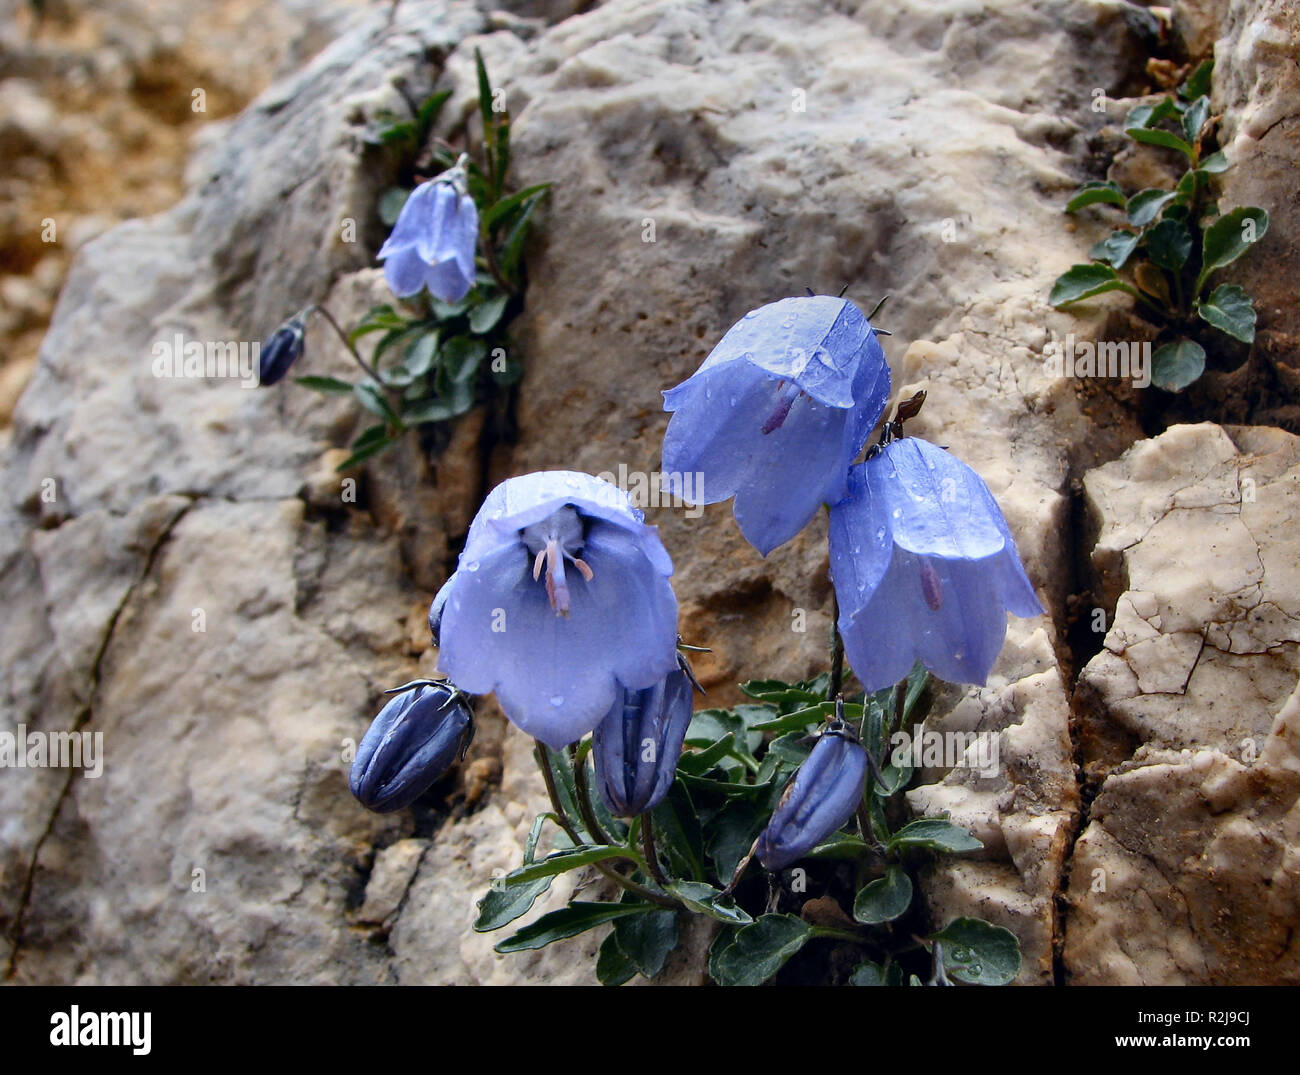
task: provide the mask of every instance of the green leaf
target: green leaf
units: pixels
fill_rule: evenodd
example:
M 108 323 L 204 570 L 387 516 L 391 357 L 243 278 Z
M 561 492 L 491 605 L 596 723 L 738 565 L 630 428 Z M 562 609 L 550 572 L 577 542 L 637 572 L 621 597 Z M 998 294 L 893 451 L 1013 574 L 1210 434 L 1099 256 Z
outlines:
M 622 952 L 615 933 L 611 932 L 601 944 L 598 954 L 596 969 L 597 978 L 603 986 L 614 987 L 621 986 L 637 974 L 637 966 Z
M 1224 151 L 1220 150 L 1204 158 L 1200 163 L 1199 171 L 1215 174 L 1219 174 L 1226 171 L 1231 165 Z
M 1144 292 L 1159 299 L 1166 308 L 1172 309 L 1172 302 L 1167 275 L 1150 261 L 1142 260 L 1132 270 L 1134 279 L 1138 287 Z
M 1217 329 L 1245 343 L 1252 343 L 1255 337 L 1256 313 L 1249 295 L 1240 286 L 1233 284 L 1222 284 L 1215 288 L 1208 299 L 1196 306 L 1199 316 Z
M 677 915 L 674 910 L 663 909 L 615 921 L 613 931 L 618 939 L 618 947 L 645 978 L 652 979 L 660 973 L 669 955 L 678 943 Z
M 390 187 L 383 192 L 378 201 L 378 214 L 382 222 L 390 227 L 395 224 L 411 192 L 405 188 L 397 187 Z
M 683 779 L 678 776 L 666 798 L 651 811 L 652 821 L 659 836 L 659 847 L 666 854 L 674 875 L 699 880 L 705 880 L 703 841 L 699 820 Z
M 434 93 L 424 101 L 418 110 L 416 122 L 421 132 L 426 133 L 433 125 L 446 102 L 452 95 L 452 90 L 445 90 Z
M 502 273 L 507 280 L 514 280 L 531 217 L 546 192 L 542 191 L 528 199 L 506 238 L 498 262 Z
M 719 740 L 703 750 L 688 750 L 683 753 L 678 763 L 678 770 L 696 776 L 703 776 L 718 765 L 722 759 L 733 756 L 736 749 L 731 736 Z
M 1137 128 L 1150 128 L 1162 120 L 1175 120 L 1179 118 L 1181 112 L 1171 97 L 1164 97 L 1155 105 L 1139 105 L 1130 112 L 1125 124 L 1126 129 Z
M 348 342 L 353 343 L 366 334 L 377 331 L 402 330 L 408 327 L 409 322 L 390 305 L 382 304 L 371 308 L 357 325 L 348 335 Z
M 419 335 L 410 345 L 406 352 L 403 363 L 409 375 L 414 379 L 424 376 L 432 367 L 437 356 L 440 334 L 436 329 Z
M 852 860 L 861 859 L 868 848 L 867 844 L 858 836 L 841 832 L 811 849 L 805 857 L 815 859 Z
M 855 967 L 848 981 L 850 986 L 878 986 L 882 987 L 886 985 L 886 973 L 884 968 L 870 961 L 864 961 Z
M 1201 62 L 1178 88 L 1178 94 L 1186 99 L 1198 98 L 1210 92 L 1212 80 L 1213 60 L 1208 59 Z
M 683 880 L 675 880 L 668 885 L 669 891 L 680 899 L 690 909 L 728 924 L 750 924 L 753 920 L 750 915 L 737 905 L 730 896 L 724 896 L 722 892 L 705 883 Z
M 1158 387 L 1173 392 L 1178 392 L 1198 379 L 1204 371 L 1205 353 L 1199 344 L 1189 339 L 1180 339 L 1160 346 L 1154 353 L 1152 359 L 1152 383 Z
M 308 375 L 296 378 L 296 382 L 306 388 L 329 395 L 351 395 L 355 387 L 350 383 L 333 377 Z
M 1125 230 L 1113 231 L 1107 238 L 1095 244 L 1089 252 L 1089 258 L 1108 262 L 1115 269 L 1121 269 L 1141 239 L 1140 234 Z
M 1212 271 L 1232 263 L 1267 233 L 1269 218 L 1265 210 L 1254 207 L 1242 207 L 1227 213 L 1207 228 L 1203 236 L 1202 247 L 1202 268 L 1197 280 L 1195 291 L 1199 295 L 1205 280 Z
M 492 137 L 493 120 L 491 87 L 484 61 L 480 49 L 474 48 L 478 92 L 479 98 L 478 103 L 485 139 Z
M 740 688 L 748 696 L 776 706 L 786 712 L 796 709 L 803 709 L 824 702 L 824 690 L 814 690 L 804 684 L 791 684 L 778 680 L 754 680 L 741 683 Z
M 1168 191 L 1157 188 L 1148 188 L 1134 195 L 1126 205 L 1130 223 L 1137 227 L 1143 227 L 1155 219 L 1164 205 L 1176 196 L 1175 191 Z
M 459 384 L 468 384 L 472 382 L 487 352 L 486 341 L 469 336 L 456 336 L 446 341 L 442 346 L 441 361 L 443 367 L 453 382 Z
M 555 852 L 537 862 L 520 867 L 506 875 L 502 882 L 507 887 L 557 875 L 564 872 L 602 861 L 627 857 L 627 851 L 619 847 L 605 845 L 593 846 L 586 845 Z
M 545 915 L 494 946 L 494 951 L 502 954 L 541 948 L 556 941 L 578 935 L 586 931 L 627 916 L 661 910 L 651 903 L 613 903 L 573 901 L 566 907 Z
M 937 933 L 930 936 L 928 940 L 942 943 L 945 968 L 954 977 L 967 983 L 989 985 L 1006 985 L 1014 980 L 1021 966 L 1021 955 L 1018 940 L 1011 931 L 976 918 L 964 917 L 954 920 Z
M 549 182 L 528 187 L 502 199 L 485 211 L 482 218 L 482 224 L 485 229 L 489 229 L 535 195 L 543 193 L 553 185 Z
M 398 441 L 385 435 L 384 437 L 367 444 L 359 448 L 354 447 L 352 453 L 335 468 L 335 473 L 342 473 L 352 469 L 371 458 L 392 447 Z
M 1115 289 L 1121 289 L 1125 286 L 1111 266 L 1096 263 L 1078 264 L 1056 279 L 1049 297 L 1050 305 L 1057 307 L 1082 300 Z
M 1183 222 L 1171 219 L 1163 219 L 1151 228 L 1146 236 L 1146 251 L 1149 258 L 1157 265 L 1172 272 L 1178 272 L 1185 263 L 1191 251 L 1193 243 L 1191 233 Z
M 370 381 L 364 381 L 353 386 L 353 393 L 360 403 L 372 413 L 387 420 L 392 424 L 396 426 L 401 424 L 397 416 L 382 391 Z
M 984 845 L 963 827 L 942 818 L 924 818 L 909 823 L 895 833 L 888 845 L 891 849 L 919 847 L 948 852 L 960 852 L 980 849 Z
M 757 986 L 773 976 L 788 959 L 797 952 L 812 935 L 812 928 L 793 915 L 765 914 L 751 924 L 737 931 L 733 941 L 712 960 L 711 970 L 719 984 L 726 986 Z
M 1127 203 L 1124 195 L 1117 185 L 1111 182 L 1096 184 L 1089 184 L 1080 189 L 1070 200 L 1063 210 L 1067 213 L 1073 213 L 1087 206 L 1100 203 L 1116 205 L 1122 207 Z
M 452 386 L 453 390 L 448 396 L 435 398 L 417 403 L 404 410 L 404 421 L 409 425 L 416 425 L 427 422 L 447 421 L 468 411 L 474 404 L 473 386 L 458 382 Z
M 906 912 L 911 903 L 913 892 L 912 882 L 905 869 L 897 865 L 890 865 L 884 877 L 873 881 L 858 892 L 853 909 L 853 918 L 865 924 L 878 924 L 893 920 Z
M 1175 149 L 1186 156 L 1189 160 L 1195 160 L 1195 151 L 1189 143 L 1177 135 L 1162 129 L 1140 127 L 1134 128 L 1130 127 L 1126 133 L 1136 141 L 1146 144 Z
M 717 877 L 725 881 L 730 880 L 739 862 L 748 851 L 761 829 L 764 819 L 752 803 L 742 799 L 731 799 L 712 818 L 705 828 L 707 832 L 706 850 L 715 868 Z
M 470 327 L 474 333 L 482 335 L 491 331 L 498 323 L 504 313 L 510 297 L 505 294 L 499 294 L 485 300 L 479 305 L 471 309 L 469 317 Z
M 1200 96 L 1190 103 L 1182 118 L 1182 128 L 1188 142 L 1194 143 L 1197 138 L 1209 115 L 1210 109 L 1210 103 L 1208 97 Z
M 531 882 L 507 886 L 495 881 L 487 893 L 477 904 L 479 913 L 472 927 L 475 932 L 489 932 L 508 924 L 529 911 L 538 897 L 549 889 L 553 878 L 548 876 L 539 878 Z

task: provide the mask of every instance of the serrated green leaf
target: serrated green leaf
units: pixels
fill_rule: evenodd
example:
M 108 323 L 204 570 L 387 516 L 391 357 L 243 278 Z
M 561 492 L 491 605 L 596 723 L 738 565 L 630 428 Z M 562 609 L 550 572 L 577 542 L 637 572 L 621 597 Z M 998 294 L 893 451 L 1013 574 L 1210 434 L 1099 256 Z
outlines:
M 945 969 L 954 977 L 966 983 L 988 985 L 1006 985 L 1014 980 L 1021 966 L 1021 955 L 1018 939 L 1011 931 L 976 918 L 962 917 L 951 922 L 940 931 L 930 936 L 927 940 L 942 943 Z
M 654 904 L 588 902 L 573 901 L 566 907 L 545 915 L 494 946 L 494 951 L 502 954 L 542 948 L 556 941 L 572 937 L 599 926 L 627 916 L 660 910 Z
M 1221 331 L 1245 343 L 1253 343 L 1255 336 L 1256 312 L 1249 296 L 1240 286 L 1233 284 L 1222 284 L 1215 288 L 1209 297 L 1197 306 L 1197 312 L 1202 319 Z
M 712 971 L 719 984 L 729 986 L 758 986 L 776 974 L 782 965 L 801 948 L 812 935 L 812 928 L 792 915 L 765 914 L 752 923 L 738 930 L 733 940 L 713 961 Z
M 1188 339 L 1180 339 L 1158 347 L 1152 356 L 1152 383 L 1158 387 L 1173 392 L 1178 392 L 1198 379 L 1204 371 L 1205 361 L 1205 352 L 1196 342 Z
M 749 850 L 763 825 L 763 818 L 752 803 L 742 799 L 733 799 L 726 802 L 703 829 L 706 834 L 706 852 L 712 861 L 718 878 L 724 881 L 729 881 L 741 859 Z
M 1138 193 L 1128 200 L 1127 211 L 1130 223 L 1136 227 L 1143 227 L 1155 219 L 1163 207 L 1176 196 L 1175 191 L 1168 191 L 1157 188 L 1149 188 Z
M 909 823 L 895 833 L 889 842 L 890 849 L 909 848 L 924 848 L 949 852 L 961 852 L 981 849 L 984 845 L 963 827 L 942 818 L 923 818 Z
M 1178 272 L 1185 263 L 1191 251 L 1193 243 L 1191 233 L 1183 222 L 1171 219 L 1164 219 L 1155 224 L 1147 233 L 1145 239 L 1147 256 L 1157 265 L 1172 272 Z
M 1049 297 L 1049 303 L 1055 308 L 1117 289 L 1123 289 L 1124 285 L 1110 265 L 1092 263 L 1088 264 L 1078 264 L 1056 279 Z
M 871 882 L 858 892 L 854 902 L 853 917 L 864 924 L 878 924 L 891 921 L 905 913 L 911 904 L 913 889 L 911 880 L 905 869 L 897 865 L 890 865 L 887 870 L 885 876 Z
M 1197 280 L 1195 291 L 1199 294 L 1206 279 L 1212 271 L 1230 264 L 1266 235 L 1269 219 L 1265 210 L 1255 207 L 1241 207 L 1226 214 L 1209 226 L 1204 233 L 1202 243 L 1202 268 Z

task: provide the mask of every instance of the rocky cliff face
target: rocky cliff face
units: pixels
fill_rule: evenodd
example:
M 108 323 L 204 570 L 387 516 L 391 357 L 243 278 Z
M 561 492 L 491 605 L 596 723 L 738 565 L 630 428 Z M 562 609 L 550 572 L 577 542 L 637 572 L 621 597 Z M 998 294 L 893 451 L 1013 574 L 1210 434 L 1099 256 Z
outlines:
M 468 3 L 413 3 L 357 14 L 320 53 L 201 139 L 177 207 L 89 242 L 76 258 L 3 455 L 0 556 L 0 654 L 5 727 L 103 732 L 104 775 L 35 768 L 1 772 L 0 906 L 6 959 L 19 982 L 592 981 L 591 939 L 503 958 L 469 929 L 475 898 L 517 856 L 542 794 L 525 741 L 489 710 L 467 766 L 443 782 L 443 805 L 381 819 L 363 813 L 348 796 L 342 753 L 378 708 L 380 690 L 435 665 L 422 616 L 488 484 L 537 468 L 655 471 L 665 420 L 657 393 L 691 373 L 719 335 L 748 309 L 810 286 L 871 305 L 884 292 L 896 386 L 930 393 L 914 432 L 949 446 L 989 481 L 1050 613 L 1012 626 L 988 686 L 941 695 L 931 727 L 999 735 L 997 775 L 930 769 L 909 797 L 916 809 L 946 809 L 983 839 L 985 852 L 931 869 L 925 893 L 936 919 L 971 912 L 1014 929 L 1026 953 L 1022 981 L 1295 981 L 1300 975 L 1284 924 L 1295 920 L 1296 682 L 1296 438 L 1279 430 L 1197 424 L 1146 441 L 1132 386 L 1052 379 L 1042 365 L 1047 342 L 1124 332 L 1115 303 L 1061 314 L 1045 304 L 1051 281 L 1097 238 L 1059 213 L 1066 196 L 1119 146 L 1113 124 L 1145 84 L 1144 22 L 1121 3 L 860 3 L 702 3 L 614 1 L 589 10 L 488 17 Z M 510 97 L 518 183 L 557 181 L 529 252 L 527 309 L 514 327 L 525 366 L 516 446 L 478 458 L 478 414 L 467 415 L 432 457 L 412 444 L 368 468 L 351 503 L 331 469 L 356 418 L 347 404 L 296 391 L 153 376 L 156 340 L 257 340 L 291 311 L 326 296 L 337 316 L 354 319 L 385 292 L 372 258 L 383 232 L 372 207 L 397 164 L 362 139 L 372 116 L 438 84 L 453 88 L 449 129 L 472 111 L 474 45 Z M 830 597 L 822 527 L 759 560 L 720 504 L 697 519 L 651 510 L 676 563 L 684 635 L 715 650 L 696 666 L 715 701 L 736 700 L 735 682 L 761 672 L 798 678 L 823 663 Z M 1299 27 L 1286 4 L 1180 6 L 1179 16 L 1217 45 L 1216 97 L 1237 166 L 1231 198 L 1278 209 L 1268 241 L 1292 250 L 1290 112 L 1262 73 L 1293 59 Z M 1295 365 L 1283 285 L 1261 304 L 1261 348 Z M 312 372 L 345 368 L 338 342 L 312 328 Z M 682 959 L 674 980 L 697 981 L 700 968 Z M 538 910 L 556 907 L 569 890 L 558 883 Z

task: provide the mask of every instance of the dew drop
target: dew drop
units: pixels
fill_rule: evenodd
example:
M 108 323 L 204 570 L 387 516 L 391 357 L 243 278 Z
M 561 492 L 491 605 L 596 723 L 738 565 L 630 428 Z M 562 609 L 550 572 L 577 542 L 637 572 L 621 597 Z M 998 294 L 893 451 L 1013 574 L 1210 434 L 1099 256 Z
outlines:
M 564 697 L 561 695 L 552 695 L 549 700 L 551 705 L 558 708 L 564 704 Z
M 475 572 L 479 569 L 480 565 L 478 561 L 474 560 L 469 562 L 464 566 L 466 570 L 471 573 Z
M 901 509 L 893 509 L 892 516 L 893 518 L 897 518 L 901 517 Z

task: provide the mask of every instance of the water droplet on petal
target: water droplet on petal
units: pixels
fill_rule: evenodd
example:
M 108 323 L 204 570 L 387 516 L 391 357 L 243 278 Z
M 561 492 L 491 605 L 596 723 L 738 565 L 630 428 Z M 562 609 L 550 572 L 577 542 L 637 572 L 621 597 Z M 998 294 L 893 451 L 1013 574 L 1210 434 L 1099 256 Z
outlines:
M 549 700 L 552 706 L 559 707 L 564 704 L 564 697 L 561 695 L 552 695 Z
M 468 571 L 472 573 L 477 571 L 480 566 L 479 562 L 475 560 L 467 563 L 464 568 Z
M 893 509 L 892 516 L 893 518 L 897 518 L 901 517 L 901 509 Z

